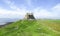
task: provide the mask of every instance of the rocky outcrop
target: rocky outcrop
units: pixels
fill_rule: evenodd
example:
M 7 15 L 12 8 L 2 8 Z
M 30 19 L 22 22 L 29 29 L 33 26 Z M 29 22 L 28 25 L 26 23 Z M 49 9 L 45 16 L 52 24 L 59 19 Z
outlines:
M 35 19 L 34 15 L 32 14 L 34 13 L 28 13 L 25 15 L 25 19 Z

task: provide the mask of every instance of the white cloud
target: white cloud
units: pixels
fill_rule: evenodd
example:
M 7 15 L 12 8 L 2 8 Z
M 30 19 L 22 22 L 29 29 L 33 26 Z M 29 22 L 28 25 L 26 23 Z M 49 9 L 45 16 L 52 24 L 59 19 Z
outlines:
M 58 4 L 52 8 L 52 12 L 56 14 L 57 16 L 56 17 L 60 18 L 60 3 Z
M 10 8 L 16 11 L 21 11 L 21 9 L 17 7 L 14 3 L 15 2 L 13 2 L 10 0 L 3 0 L 5 4 L 6 2 L 7 6 L 8 4 Z
M 58 4 L 52 8 L 52 11 L 57 14 L 60 14 L 60 4 Z
M 0 18 L 22 18 L 25 14 L 27 11 L 26 9 L 21 9 L 19 8 L 15 5 L 13 4 L 15 3 L 10 0 L 3 0 L 5 4 L 6 2 L 7 6 L 8 4 L 10 8 L 13 9 L 14 9 L 14 11 L 10 10 L 8 10 L 0 8 L 0 15 L 1 17 Z
M 53 17 L 51 18 L 55 17 L 55 13 L 54 15 L 50 12 L 45 9 L 40 9 L 42 10 L 36 10 L 34 11 L 39 11 L 34 13 L 37 19 L 38 18 L 49 18 Z
M 9 0 L 5 1 L 4 2 L 10 6 L 10 8 L 14 9 L 14 11 L 7 10 L 3 9 L 0 9 L 0 18 L 18 18 L 24 17 L 24 15 L 28 12 L 30 12 L 23 7 L 25 9 L 22 9 L 18 8 L 15 4 L 14 6 L 14 2 L 12 2 Z M 38 7 L 34 9 L 33 10 L 34 16 L 37 18 L 51 18 L 56 19 L 60 19 L 60 4 L 58 4 L 50 9 L 52 10 L 50 11 L 46 10 L 48 9 L 43 9 L 39 7 Z M 28 0 L 27 2 L 29 5 L 30 7 L 31 3 L 31 0 Z M 29 2 L 28 3 L 28 1 L 29 1 Z M 20 17 L 20 16 L 21 16 L 22 17 Z
M 52 8 L 52 9 L 56 11 L 60 11 L 60 3 L 58 4 Z
M 12 11 L 3 9 L 0 9 L 0 18 L 21 18 L 22 16 L 22 19 L 25 14 L 25 12 L 21 11 L 23 12 L 19 11 L 20 12 L 16 11 Z
M 35 13 L 34 14 L 36 18 L 45 18 L 56 19 L 60 19 L 60 4 L 58 4 L 50 9 L 52 10 L 50 11 L 49 11 L 45 9 L 40 9 L 40 7 L 39 7 L 35 9 L 34 10 Z

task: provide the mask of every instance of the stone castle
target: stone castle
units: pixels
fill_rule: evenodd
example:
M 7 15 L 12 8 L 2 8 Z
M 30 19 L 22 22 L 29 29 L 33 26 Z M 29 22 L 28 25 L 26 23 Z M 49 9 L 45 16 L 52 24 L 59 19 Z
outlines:
M 35 19 L 34 15 L 32 14 L 34 13 L 28 13 L 25 15 L 25 19 Z

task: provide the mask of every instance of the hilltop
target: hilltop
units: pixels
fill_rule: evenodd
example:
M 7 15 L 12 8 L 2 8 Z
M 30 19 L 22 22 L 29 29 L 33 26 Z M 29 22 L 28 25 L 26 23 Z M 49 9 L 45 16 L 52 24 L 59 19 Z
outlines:
M 1 28 L 0 29 L 0 36 L 60 36 L 60 20 L 19 20 L 19 21 L 12 23 Z

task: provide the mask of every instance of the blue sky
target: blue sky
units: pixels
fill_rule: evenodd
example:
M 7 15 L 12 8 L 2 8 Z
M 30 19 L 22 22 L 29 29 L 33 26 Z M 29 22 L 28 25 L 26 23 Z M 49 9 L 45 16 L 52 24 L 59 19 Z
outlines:
M 34 14 L 35 18 L 43 18 L 56 19 L 60 19 L 60 0 L 0 0 L 0 18 L 24 18 L 24 15 L 28 12 L 32 12 Z

